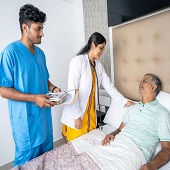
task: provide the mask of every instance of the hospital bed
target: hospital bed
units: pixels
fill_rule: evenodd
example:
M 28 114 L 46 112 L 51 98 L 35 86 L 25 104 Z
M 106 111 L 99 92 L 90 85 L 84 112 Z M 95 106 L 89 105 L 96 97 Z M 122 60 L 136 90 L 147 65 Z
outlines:
M 115 152 L 115 145 L 112 147 L 112 143 L 108 146 L 105 147 L 101 145 L 102 138 L 104 140 L 105 135 L 113 131 L 118 128 L 124 115 L 127 110 L 127 107 L 122 108 L 118 103 L 112 100 L 109 110 L 108 110 L 104 119 L 105 124 L 102 130 L 97 129 L 93 130 L 86 134 L 62 146 L 44 154 L 32 160 L 25 164 L 20 167 L 15 167 L 11 170 L 89 170 L 127 170 L 125 169 L 132 170 L 138 170 L 136 167 L 143 164 L 140 158 L 142 157 L 141 153 L 137 147 L 130 141 L 124 140 L 123 143 L 116 145 L 117 149 L 118 152 Z M 161 91 L 157 97 L 157 100 L 165 107 L 170 111 L 170 107 L 169 103 L 170 99 L 170 94 L 165 92 Z M 159 169 L 160 170 L 170 170 L 170 161 Z M 155 150 L 154 157 L 159 150 L 160 152 L 161 146 L 159 142 Z M 131 165 L 131 161 L 134 160 L 132 167 Z M 130 159 L 133 157 L 135 159 Z
M 112 79 L 115 84 L 115 87 L 126 97 L 135 101 L 140 101 L 140 96 L 138 93 L 138 83 L 145 73 L 152 73 L 158 76 L 161 80 L 163 88 L 159 95 L 157 97 L 158 101 L 166 108 L 170 111 L 170 57 L 170 9 L 168 8 L 138 19 L 110 28 L 111 63 L 112 73 Z M 105 124 L 102 130 L 96 129 L 62 146 L 40 156 L 19 167 L 14 167 L 13 170 L 25 169 L 26 170 L 39 170 L 43 169 L 48 170 L 63 170 L 67 169 L 71 170 L 82 169 L 97 170 L 101 169 L 105 170 L 109 169 L 118 170 L 124 169 L 131 170 L 137 170 L 136 167 L 141 163 L 139 158 L 141 157 L 140 152 L 130 141 L 128 141 L 130 149 L 128 153 L 123 152 L 128 148 L 123 148 L 122 154 L 116 156 L 116 168 L 113 168 L 113 158 L 117 152 L 112 152 L 112 145 L 105 147 L 101 146 L 101 142 L 107 133 L 109 133 L 118 127 L 127 108 L 123 108 L 112 100 L 109 110 L 108 110 L 104 119 Z M 170 160 L 166 165 L 162 166 L 159 170 L 170 170 Z M 128 161 L 131 161 L 132 155 L 134 158 L 133 167 L 129 167 Z M 155 154 L 161 149 L 160 142 L 155 150 Z M 126 167 L 121 163 L 127 161 Z M 133 153 L 130 152 L 132 150 L 135 149 Z M 94 146 L 97 146 L 94 151 Z M 121 147 L 117 146 L 120 150 Z

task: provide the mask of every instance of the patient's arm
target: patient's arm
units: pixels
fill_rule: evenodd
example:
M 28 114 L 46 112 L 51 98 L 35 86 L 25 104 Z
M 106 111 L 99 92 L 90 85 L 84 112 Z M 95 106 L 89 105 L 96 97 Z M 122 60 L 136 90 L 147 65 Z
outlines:
M 165 164 L 170 160 L 170 142 L 164 141 L 161 142 L 162 148 L 163 149 L 159 151 L 152 161 L 147 164 L 143 165 L 140 170 L 156 170 L 158 169 Z
M 121 132 L 121 131 L 125 125 L 123 122 L 122 122 L 118 129 L 111 133 L 106 135 L 104 139 L 102 141 L 102 145 L 104 146 L 108 144 L 110 144 L 111 139 L 112 140 L 114 140 L 115 136 L 120 132 Z

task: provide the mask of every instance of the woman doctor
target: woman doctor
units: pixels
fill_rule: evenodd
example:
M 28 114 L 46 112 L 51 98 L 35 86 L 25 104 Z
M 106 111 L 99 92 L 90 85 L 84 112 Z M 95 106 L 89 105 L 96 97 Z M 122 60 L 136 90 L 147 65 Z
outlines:
M 79 90 L 79 94 L 78 99 L 73 105 L 66 105 L 63 109 L 61 120 L 63 124 L 62 131 L 63 136 L 65 137 L 68 142 L 90 131 L 91 130 L 96 128 L 96 107 L 98 103 L 97 94 L 97 89 L 102 85 L 108 93 L 115 101 L 119 102 L 122 106 L 129 106 L 134 103 L 128 100 L 122 95 L 121 95 L 113 85 L 106 73 L 102 65 L 98 60 L 99 60 L 104 50 L 106 44 L 106 40 L 103 35 L 95 31 L 90 37 L 87 44 L 77 55 L 77 56 L 72 59 L 69 66 L 68 85 L 68 90 L 77 89 Z

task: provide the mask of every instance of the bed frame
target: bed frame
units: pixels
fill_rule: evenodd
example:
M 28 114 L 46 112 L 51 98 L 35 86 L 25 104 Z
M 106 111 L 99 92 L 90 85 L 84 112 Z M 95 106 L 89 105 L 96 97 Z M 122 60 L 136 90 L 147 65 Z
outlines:
M 112 80 L 115 84 L 115 87 L 126 97 L 130 99 L 136 100 L 140 100 L 140 96 L 138 92 L 138 85 L 140 81 L 144 74 L 148 73 L 152 73 L 158 76 L 161 81 L 163 86 L 162 90 L 170 93 L 170 8 L 168 8 L 150 15 L 145 16 L 129 22 L 113 27 L 109 28 L 110 30 L 111 57 L 111 66 Z

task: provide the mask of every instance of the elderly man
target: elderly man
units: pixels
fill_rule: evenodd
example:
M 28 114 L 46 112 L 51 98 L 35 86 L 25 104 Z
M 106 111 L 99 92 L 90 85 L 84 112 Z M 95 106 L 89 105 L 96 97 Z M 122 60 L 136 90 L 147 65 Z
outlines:
M 161 89 L 161 83 L 158 77 L 152 74 L 145 74 L 139 86 L 139 92 L 142 97 L 142 101 L 134 105 L 127 111 L 119 128 L 115 131 L 105 136 L 102 142 L 102 145 L 106 145 L 110 143 L 114 139 L 116 135 L 123 135 L 131 139 L 139 148 L 142 152 L 145 157 L 147 163 L 140 167 L 139 166 L 140 170 L 156 170 L 165 164 L 170 160 L 170 113 L 156 100 L 156 96 L 157 96 Z M 152 159 L 156 145 L 161 140 L 162 150 Z

